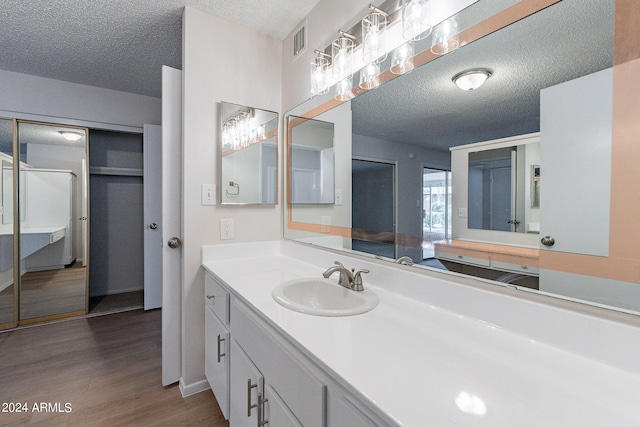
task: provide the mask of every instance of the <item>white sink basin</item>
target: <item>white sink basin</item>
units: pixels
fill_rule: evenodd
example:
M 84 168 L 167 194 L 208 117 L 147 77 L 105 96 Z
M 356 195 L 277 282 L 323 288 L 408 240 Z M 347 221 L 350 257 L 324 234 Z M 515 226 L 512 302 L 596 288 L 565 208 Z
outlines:
M 358 292 L 347 289 L 337 284 L 335 279 L 312 278 L 298 279 L 282 283 L 273 289 L 272 295 L 276 302 L 289 309 L 303 313 L 322 316 L 345 316 L 365 313 L 377 306 L 379 299 L 375 293 L 368 289 Z

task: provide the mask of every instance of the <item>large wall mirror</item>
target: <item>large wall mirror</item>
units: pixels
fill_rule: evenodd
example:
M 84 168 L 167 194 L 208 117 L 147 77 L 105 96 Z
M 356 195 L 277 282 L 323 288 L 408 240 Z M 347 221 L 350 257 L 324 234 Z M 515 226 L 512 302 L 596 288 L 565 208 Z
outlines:
M 285 219 L 285 237 L 337 249 L 353 250 L 384 258 L 410 257 L 419 268 L 424 265 L 477 275 L 500 284 L 518 285 L 523 276 L 536 278 L 522 289 L 633 313 L 640 313 L 640 280 L 637 273 L 640 255 L 626 249 L 635 247 L 621 231 L 621 220 L 632 230 L 640 229 L 636 221 L 618 213 L 618 207 L 631 202 L 610 192 L 614 182 L 632 184 L 633 164 L 611 166 L 612 161 L 625 162 L 624 146 L 615 139 L 626 130 L 617 124 L 613 80 L 625 78 L 623 73 L 615 74 L 617 67 L 629 62 L 629 57 L 614 65 L 614 34 L 620 33 L 615 42 L 624 43 L 624 27 L 614 28 L 616 7 L 632 7 L 622 1 L 576 0 L 546 1 L 505 1 L 479 0 L 455 15 L 459 30 L 459 47 L 445 54 L 431 50 L 431 37 L 415 43 L 415 70 L 399 76 L 389 72 L 391 53 L 381 65 L 380 86 L 369 91 L 354 84 L 350 100 L 335 100 L 333 87 L 327 95 L 318 95 L 293 109 L 287 115 L 335 123 L 335 189 L 342 189 L 342 205 L 308 207 L 288 204 Z M 378 232 L 364 233 L 353 229 L 353 158 L 395 165 L 396 204 L 392 239 Z M 476 214 L 469 175 L 470 165 L 482 163 L 484 154 L 468 155 L 491 148 L 506 153 L 512 168 L 500 198 L 509 205 L 508 229 L 492 229 L 470 215 Z M 425 231 L 425 197 L 430 194 L 424 179 L 426 169 L 452 171 L 451 205 L 444 204 L 443 215 L 450 216 L 451 229 L 434 238 Z M 455 75 L 474 68 L 488 69 L 491 75 L 482 87 L 463 92 L 452 82 Z M 447 266 L 453 256 L 474 268 L 456 270 Z M 375 249 L 378 242 L 395 245 L 392 257 Z M 488 144 L 486 148 L 464 151 L 461 147 L 481 143 Z M 365 248 L 354 245 L 355 238 L 373 243 Z M 452 257 L 437 257 L 439 243 Z M 456 151 L 464 154 L 464 167 L 459 166 Z M 545 186 L 539 185 L 542 169 Z M 357 72 L 352 81 L 360 81 Z
M 226 102 L 221 102 L 221 135 L 220 196 L 222 204 L 255 204 L 272 205 L 277 203 L 277 155 L 278 133 L 278 113 Z
M 0 126 L 0 143 L 3 168 L 2 181 L 2 251 L 0 255 L 0 324 L 9 327 L 87 313 L 88 297 L 88 233 L 87 142 L 87 129 L 26 121 L 3 120 Z M 12 150 L 17 145 L 17 153 Z

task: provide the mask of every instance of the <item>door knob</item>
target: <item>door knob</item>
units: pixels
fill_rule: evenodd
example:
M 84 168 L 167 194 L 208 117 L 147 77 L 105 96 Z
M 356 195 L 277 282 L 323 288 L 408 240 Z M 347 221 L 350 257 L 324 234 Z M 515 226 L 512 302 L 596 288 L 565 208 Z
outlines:
M 168 246 L 173 249 L 178 248 L 182 245 L 182 244 L 181 240 L 177 237 L 173 237 L 168 240 Z
M 549 236 L 546 236 L 541 239 L 541 243 L 546 246 L 552 246 L 555 244 L 555 240 L 553 237 Z
M 157 225 L 156 223 L 152 223 L 150 224 L 149 225 L 150 229 L 155 230 L 159 227 Z

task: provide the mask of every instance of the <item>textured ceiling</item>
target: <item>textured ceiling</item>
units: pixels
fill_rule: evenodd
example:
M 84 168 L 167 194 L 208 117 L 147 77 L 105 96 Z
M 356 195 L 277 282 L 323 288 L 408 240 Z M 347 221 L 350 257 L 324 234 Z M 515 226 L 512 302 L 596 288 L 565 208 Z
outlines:
M 389 140 L 445 150 L 452 146 L 539 131 L 539 98 L 541 89 L 613 66 L 613 40 L 614 0 L 564 0 L 559 3 L 541 11 L 506 28 L 454 51 L 356 98 L 352 102 L 354 133 Z M 479 89 L 468 92 L 458 89 L 452 81 L 454 75 L 464 70 L 478 67 L 492 70 L 493 76 Z M 484 1 L 480 1 L 464 12 L 473 14 L 476 7 L 481 7 Z
M 166 65 L 181 69 L 182 10 L 185 5 L 255 29 L 260 32 L 278 39 L 284 39 L 320 0 L 72 0 L 3 1 L 0 10 L 0 69 L 5 70 L 157 97 L 161 95 L 161 66 Z

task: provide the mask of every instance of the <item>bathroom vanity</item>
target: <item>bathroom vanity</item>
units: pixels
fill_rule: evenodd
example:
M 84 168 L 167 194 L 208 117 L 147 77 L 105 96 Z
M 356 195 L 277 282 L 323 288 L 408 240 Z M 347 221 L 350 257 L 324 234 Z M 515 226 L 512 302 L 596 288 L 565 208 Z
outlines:
M 442 426 L 580 425 L 585 426 L 617 425 L 638 426 L 637 397 L 640 393 L 640 371 L 636 360 L 640 350 L 640 333 L 636 325 L 608 320 L 562 307 L 562 302 L 541 304 L 541 295 L 427 269 L 419 270 L 284 241 L 211 246 L 202 249 L 202 264 L 206 272 L 206 375 L 225 416 L 233 427 L 246 425 L 307 426 L 437 425 Z M 300 313 L 275 302 L 271 291 L 286 281 L 320 277 L 337 260 L 350 268 L 371 270 L 364 277 L 364 287 L 378 295 L 380 304 L 366 313 L 350 316 L 323 316 Z

